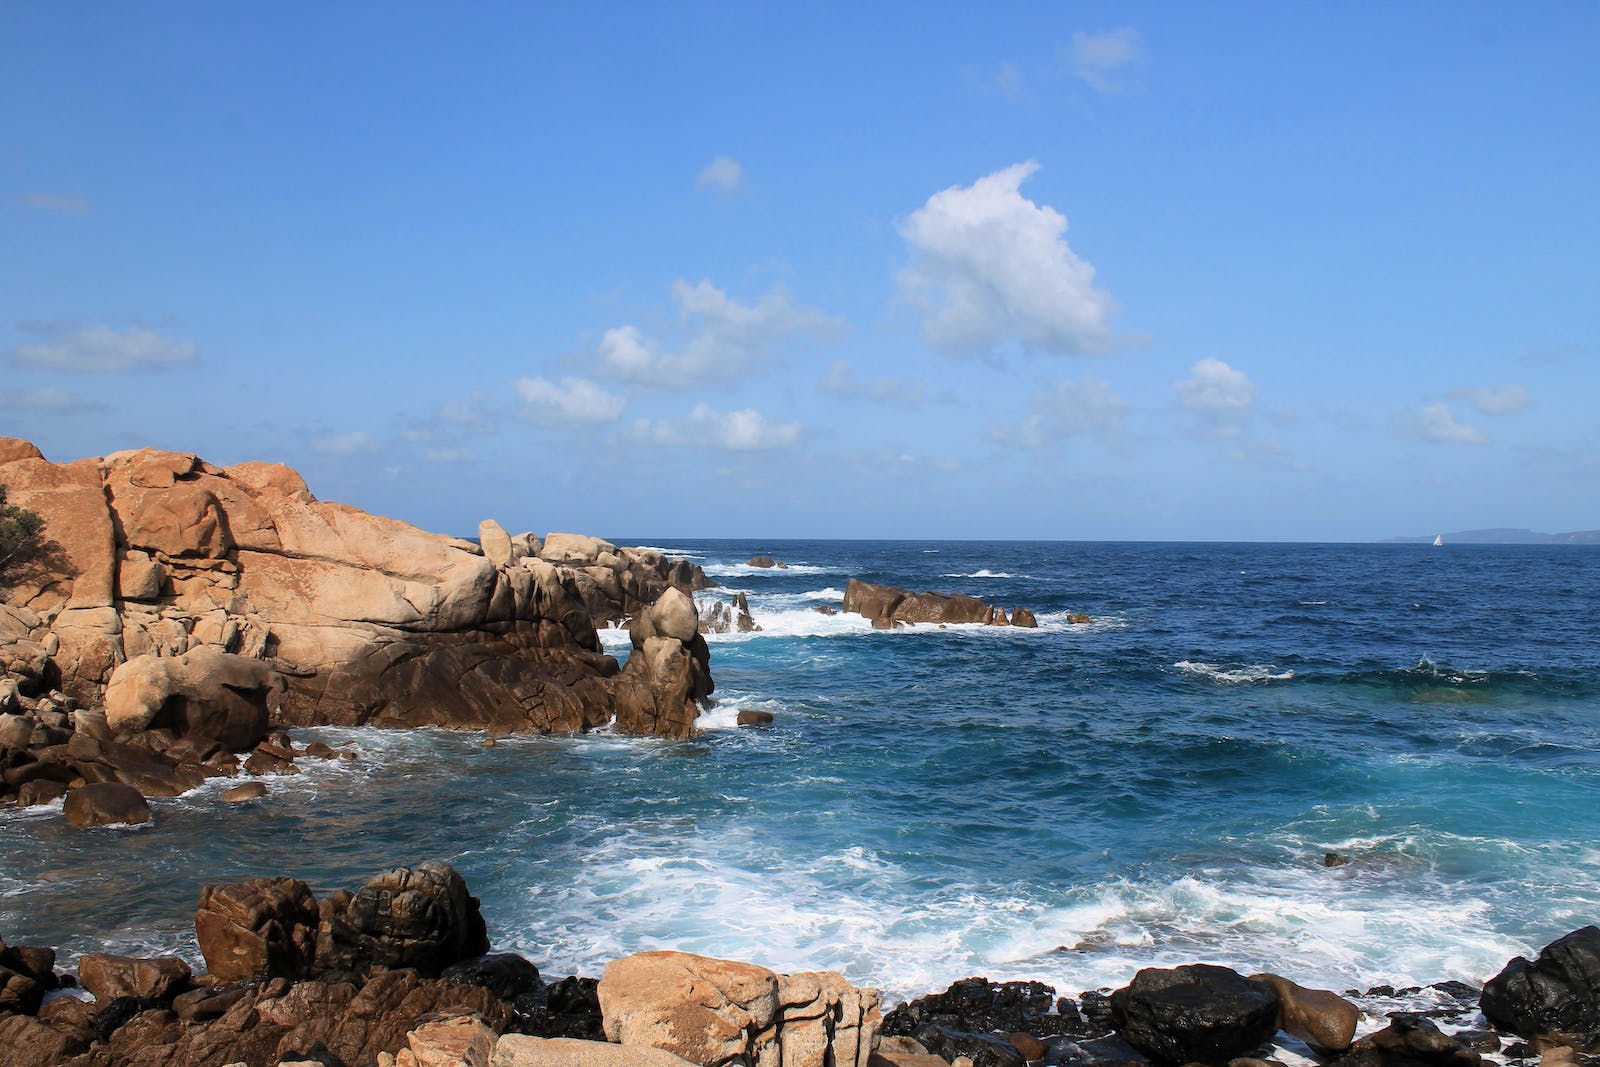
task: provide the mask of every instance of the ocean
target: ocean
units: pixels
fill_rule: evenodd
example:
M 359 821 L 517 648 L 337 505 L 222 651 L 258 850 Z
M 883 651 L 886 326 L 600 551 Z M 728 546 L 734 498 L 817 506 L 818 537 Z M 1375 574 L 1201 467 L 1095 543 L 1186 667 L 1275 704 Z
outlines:
M 609 735 L 508 739 L 491 748 L 468 732 L 316 729 L 296 733 L 358 748 L 358 762 L 304 762 L 305 774 L 270 781 L 271 797 L 239 808 L 218 802 L 224 779 L 181 798 L 155 801 L 148 828 L 73 830 L 53 806 L 0 813 L 0 937 L 65 951 L 193 952 L 192 912 L 202 883 L 290 873 L 325 894 L 392 866 L 439 858 L 457 865 L 481 900 L 495 947 L 523 952 L 548 975 L 598 974 L 606 961 L 637 950 L 675 948 L 792 970 L 833 969 L 899 1000 L 968 976 L 1041 979 L 1065 993 L 1124 984 L 1140 966 L 1209 961 L 1338 989 L 1481 980 L 1568 930 L 1600 919 L 1600 547 L 1531 546 L 643 540 L 697 560 L 720 585 L 701 600 L 746 592 L 761 633 L 711 637 L 717 696 L 701 737 L 680 743 Z M 1039 629 L 929 626 L 875 633 L 857 616 L 825 615 L 850 578 L 965 594 L 1038 613 Z M 739 709 L 772 711 L 772 726 L 735 728 Z M 758 552 L 790 563 L 783 571 L 743 565 Z M 625 656 L 626 634 L 607 631 L 606 647 Z

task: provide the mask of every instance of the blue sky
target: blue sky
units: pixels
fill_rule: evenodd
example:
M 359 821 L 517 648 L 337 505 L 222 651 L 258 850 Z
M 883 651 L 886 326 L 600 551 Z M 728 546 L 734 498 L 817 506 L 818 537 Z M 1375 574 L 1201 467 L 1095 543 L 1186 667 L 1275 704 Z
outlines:
M 1494 525 L 1563 530 L 1600 526 L 1600 4 L 1540 4 L 228 5 L 22 3 L 0 9 L 0 435 L 27 436 L 58 461 L 148 445 L 199 453 L 215 463 L 277 459 L 302 469 L 317 494 L 455 533 L 493 516 L 513 530 L 573 529 L 613 536 L 1356 540 Z

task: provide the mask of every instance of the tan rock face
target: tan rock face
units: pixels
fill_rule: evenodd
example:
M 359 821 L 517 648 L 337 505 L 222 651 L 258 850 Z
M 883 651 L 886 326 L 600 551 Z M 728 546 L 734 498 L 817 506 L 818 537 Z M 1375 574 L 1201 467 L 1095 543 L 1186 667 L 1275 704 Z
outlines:
M 188 964 L 179 957 L 165 957 L 149 959 L 126 957 L 102 953 L 89 953 L 78 958 L 78 976 L 80 984 L 94 996 L 96 1001 L 103 1005 L 120 997 L 169 998 L 188 987 L 192 974 Z
M 866 1067 L 875 1046 L 880 1018 L 877 992 L 854 988 L 841 976 L 827 971 L 781 976 L 763 967 L 676 952 L 647 952 L 609 963 L 597 989 L 607 1038 L 622 1045 L 656 1048 L 705 1067 L 738 1063 L 764 1067 Z
M 265 663 L 285 677 L 276 717 L 285 724 L 447 725 L 511 732 L 578 731 L 617 719 L 623 730 L 692 732 L 698 697 L 709 691 L 708 659 L 686 642 L 687 659 L 638 665 L 626 680 L 598 643 L 594 620 L 626 618 L 671 590 L 681 598 L 660 609 L 663 629 L 676 636 L 695 612 L 685 592 L 707 583 L 694 565 L 575 534 L 511 537 L 492 520 L 480 528 L 481 547 L 346 506 L 316 501 L 298 474 L 280 465 L 249 463 L 220 469 L 191 454 L 140 449 L 70 464 L 50 464 L 28 443 L 0 437 L 0 477 L 15 502 L 43 516 L 49 551 L 40 568 L 13 584 L 2 610 L 29 613 L 37 624 L 21 628 L 12 614 L 0 618 L 0 666 L 22 678 L 59 673 L 60 687 L 84 705 L 97 704 L 111 684 L 113 729 L 149 728 L 176 702 L 205 702 L 192 671 L 144 659 L 192 662 L 203 648 Z M 206 669 L 241 674 L 239 665 L 211 658 Z
M 517 1034 L 506 1034 L 499 1038 L 490 1061 L 492 1067 L 691 1067 L 690 1061 L 661 1050 L 566 1038 L 542 1038 Z

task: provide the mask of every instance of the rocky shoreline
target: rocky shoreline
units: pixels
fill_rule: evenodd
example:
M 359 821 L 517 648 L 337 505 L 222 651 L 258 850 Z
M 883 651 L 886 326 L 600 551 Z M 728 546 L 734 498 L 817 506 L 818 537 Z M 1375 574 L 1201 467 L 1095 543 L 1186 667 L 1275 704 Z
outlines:
M 276 877 L 204 887 L 194 919 L 201 974 L 182 957 L 138 958 L 87 952 L 61 974 L 53 948 L 0 945 L 0 1062 L 7 1067 L 484 1067 L 634 1067 L 1161 1067 L 1193 1063 L 1232 1067 L 1280 1067 L 1287 1062 L 1346 1067 L 1478 1067 L 1486 1061 L 1564 1067 L 1600 1061 L 1600 928 L 1584 927 L 1548 945 L 1535 961 L 1515 958 L 1481 990 L 1454 981 L 1416 990 L 1370 989 L 1365 999 L 1423 997 L 1421 1009 L 1367 1014 L 1346 994 L 1305 988 L 1271 973 L 1248 976 L 1209 963 L 1138 971 L 1125 987 L 1064 996 L 1038 982 L 967 979 L 883 1013 L 878 995 L 829 971 L 782 975 L 758 965 L 667 951 L 644 952 L 611 962 L 600 977 L 544 978 L 533 960 L 492 949 L 486 923 L 463 878 L 447 864 L 429 863 L 382 872 L 362 886 L 318 899 L 296 878 Z
M 221 469 L 187 453 L 139 450 L 65 464 L 51 463 L 28 441 L 0 437 L 0 479 L 12 501 L 43 518 L 44 549 L 0 589 L 0 802 L 35 806 L 87 788 L 68 805 L 84 822 L 139 821 L 140 798 L 176 796 L 218 775 L 294 773 L 297 759 L 336 754 L 295 749 L 282 729 L 315 725 L 439 726 L 508 734 L 577 733 L 610 723 L 621 733 L 687 738 L 714 685 L 693 592 L 714 585 L 693 562 L 573 533 L 511 535 L 491 519 L 481 523 L 476 544 L 315 498 L 297 473 L 278 464 L 247 463 Z M 628 625 L 633 650 L 625 667 L 601 648 L 596 625 Z

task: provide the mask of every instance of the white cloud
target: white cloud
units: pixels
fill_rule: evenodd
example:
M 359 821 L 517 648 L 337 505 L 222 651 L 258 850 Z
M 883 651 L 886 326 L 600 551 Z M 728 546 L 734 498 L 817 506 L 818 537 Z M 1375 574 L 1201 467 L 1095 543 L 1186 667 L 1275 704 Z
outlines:
M 1019 194 L 1020 185 L 1039 168 L 1031 160 L 991 174 L 966 187 L 952 187 L 936 194 L 903 221 L 899 231 L 914 251 L 912 265 L 897 275 L 901 290 L 921 311 L 923 337 L 934 347 L 953 352 L 985 352 L 1008 337 L 1053 353 L 1103 352 L 1109 344 L 1110 295 L 1094 287 L 1094 267 L 1075 254 L 1064 239 L 1069 220 L 1051 207 L 1038 205 Z
M 1408 435 L 1436 443 L 1457 444 L 1487 444 L 1488 437 L 1476 427 L 1459 421 L 1444 401 L 1423 406 L 1411 419 L 1402 420 L 1402 428 Z
M 1467 402 L 1480 414 L 1495 415 L 1511 414 L 1527 408 L 1530 401 L 1529 392 L 1526 386 L 1510 384 L 1489 388 L 1463 388 L 1454 390 L 1451 395 L 1455 398 Z
M 1111 391 L 1107 382 L 1089 376 L 1079 381 L 1067 381 L 1054 391 L 1037 394 L 1032 401 L 1033 413 L 1017 428 L 998 429 L 991 434 L 992 439 L 1015 442 L 1037 449 L 1078 435 L 1108 439 L 1121 435 L 1130 405 Z
M 726 156 L 718 155 L 700 173 L 695 182 L 695 189 L 705 191 L 709 190 L 725 197 L 738 192 L 742 185 L 743 176 L 742 167 L 738 161 Z
M 78 195 L 43 192 L 35 192 L 18 197 L 17 202 L 22 206 L 31 210 L 50 213 L 64 214 L 82 217 L 89 215 L 90 207 L 86 199 Z
M 356 455 L 372 451 L 376 443 L 372 435 L 364 431 L 350 431 L 341 433 L 327 435 L 313 440 L 311 444 L 314 450 L 324 455 L 339 456 Z
M 36 342 L 16 346 L 9 352 L 9 359 L 16 364 L 52 370 L 89 373 L 115 372 L 138 368 L 154 368 L 191 365 L 198 361 L 197 347 L 193 342 L 166 337 L 144 326 L 130 326 L 119 329 L 103 325 L 84 326 L 68 322 L 43 324 L 25 324 L 20 328 L 43 338 Z
M 78 397 L 63 390 L 51 388 L 35 389 L 23 389 L 0 387 L 0 408 L 64 415 L 81 413 L 102 409 L 103 405 L 85 401 Z
M 566 377 L 558 384 L 542 377 L 523 377 L 512 384 L 519 403 L 517 417 L 545 426 L 565 426 L 588 425 L 616 421 L 627 402 L 624 397 L 607 392 L 594 382 L 584 378 Z
M 442 447 L 425 450 L 424 455 L 427 460 L 444 465 L 452 465 L 476 461 L 477 455 L 470 449 L 458 447 Z
M 885 378 L 866 380 L 857 379 L 849 363 L 841 360 L 831 364 L 817 386 L 823 392 L 844 397 L 857 397 L 916 408 L 922 404 L 925 390 L 923 383 L 904 378 Z
M 1123 27 L 1099 33 L 1075 32 L 1063 54 L 1070 72 L 1098 92 L 1106 94 L 1118 93 L 1129 86 L 1128 80 L 1144 59 L 1145 51 L 1140 34 L 1132 28 Z
M 1246 374 L 1215 358 L 1205 358 L 1193 364 L 1189 377 L 1174 383 L 1179 406 L 1198 416 L 1218 436 L 1235 436 L 1242 426 L 1252 419 L 1256 397 L 1255 387 Z
M 686 419 L 675 421 L 640 419 L 633 426 L 634 437 L 651 444 L 700 447 L 739 452 L 770 451 L 791 448 L 799 443 L 803 429 L 800 423 L 770 419 L 752 408 L 720 413 L 702 402 L 694 408 Z
M 693 286 L 681 280 L 674 283 L 671 293 L 678 308 L 683 344 L 677 351 L 670 351 L 632 324 L 606 329 L 597 348 L 600 372 L 606 377 L 655 389 L 680 389 L 717 381 L 729 381 L 748 373 L 770 358 L 772 347 L 779 341 L 801 335 L 831 340 L 841 324 L 812 309 L 795 304 L 783 290 L 774 289 L 749 306 L 733 299 L 706 279 Z

